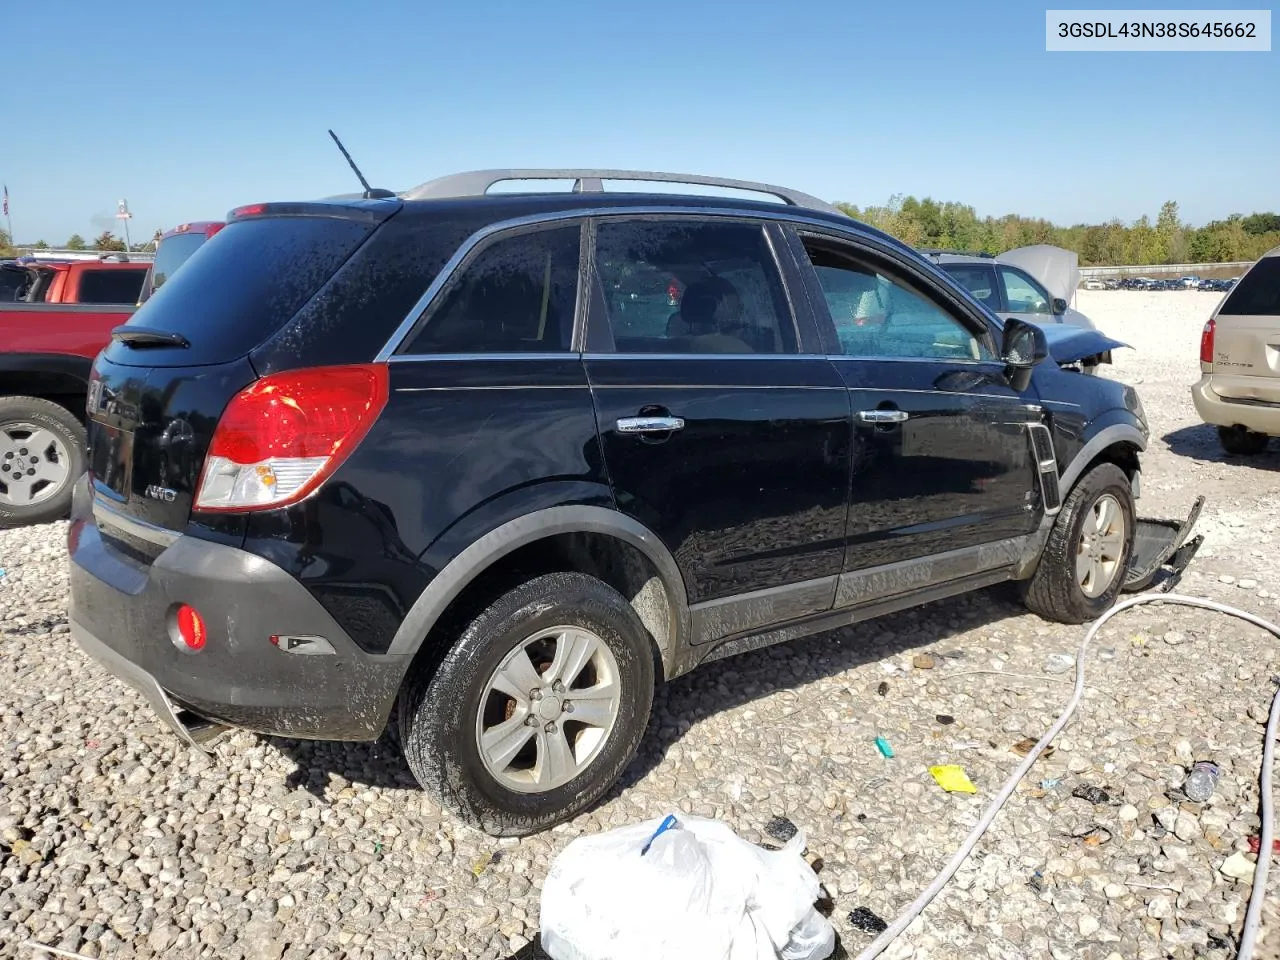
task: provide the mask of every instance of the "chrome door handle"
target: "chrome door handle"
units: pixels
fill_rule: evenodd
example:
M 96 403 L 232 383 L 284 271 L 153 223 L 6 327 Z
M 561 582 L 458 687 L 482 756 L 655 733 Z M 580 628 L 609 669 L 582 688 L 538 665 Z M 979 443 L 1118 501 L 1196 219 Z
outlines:
M 621 418 L 616 421 L 616 426 L 619 433 L 630 434 L 661 433 L 683 430 L 685 422 L 682 418 L 667 416 L 636 416 L 638 417 Z
M 892 409 L 865 410 L 858 413 L 859 421 L 870 423 L 884 424 L 905 422 L 910 417 L 907 411 Z

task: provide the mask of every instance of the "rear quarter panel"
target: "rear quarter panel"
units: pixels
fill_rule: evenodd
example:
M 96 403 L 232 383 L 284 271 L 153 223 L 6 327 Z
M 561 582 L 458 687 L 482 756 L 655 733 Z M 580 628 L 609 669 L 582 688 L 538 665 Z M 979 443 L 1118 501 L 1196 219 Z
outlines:
M 318 495 L 293 508 L 250 516 L 245 547 L 285 568 L 304 583 L 357 643 L 369 652 L 385 652 L 414 600 L 450 559 L 481 534 L 532 509 L 574 503 L 611 504 L 589 388 L 578 356 L 522 359 L 449 358 L 391 363 L 391 392 L 386 409 L 369 434 Z

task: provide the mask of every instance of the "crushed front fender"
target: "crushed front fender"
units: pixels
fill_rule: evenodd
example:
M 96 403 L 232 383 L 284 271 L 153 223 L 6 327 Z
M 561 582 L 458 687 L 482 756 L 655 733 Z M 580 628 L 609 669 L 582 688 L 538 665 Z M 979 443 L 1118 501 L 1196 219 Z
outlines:
M 1123 590 L 1127 592 L 1138 592 L 1152 587 L 1162 570 L 1168 568 L 1169 578 L 1178 578 L 1194 556 L 1203 541 L 1203 537 L 1188 538 L 1201 512 L 1205 498 L 1199 496 L 1185 520 L 1180 521 L 1160 518 L 1138 518 L 1129 568 Z

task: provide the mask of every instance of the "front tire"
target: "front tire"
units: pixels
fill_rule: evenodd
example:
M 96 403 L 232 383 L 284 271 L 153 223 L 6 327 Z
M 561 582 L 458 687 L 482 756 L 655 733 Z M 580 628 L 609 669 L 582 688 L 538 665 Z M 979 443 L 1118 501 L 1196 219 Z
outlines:
M 399 713 L 402 744 L 408 764 L 422 786 L 466 822 L 496 836 L 523 836 L 567 820 L 599 799 L 633 758 L 647 725 L 654 689 L 654 660 L 648 634 L 625 598 L 600 581 L 577 572 L 542 575 L 504 594 L 470 622 L 433 674 L 410 677 L 401 696 Z
M 1222 448 L 1228 455 L 1253 456 L 1261 454 L 1266 450 L 1270 438 L 1268 434 L 1252 431 L 1242 427 L 1226 427 L 1220 426 L 1217 431 Z
M 1122 470 L 1113 464 L 1101 464 L 1087 473 L 1070 492 L 1058 514 L 1034 575 L 1023 590 L 1026 607 L 1046 619 L 1075 625 L 1098 618 L 1114 604 L 1128 574 L 1135 528 L 1135 513 L 1129 480 Z
M 86 470 L 85 433 L 83 426 L 68 410 L 54 402 L 32 397 L 0 397 L 0 528 L 15 527 L 61 519 L 69 513 L 75 481 Z

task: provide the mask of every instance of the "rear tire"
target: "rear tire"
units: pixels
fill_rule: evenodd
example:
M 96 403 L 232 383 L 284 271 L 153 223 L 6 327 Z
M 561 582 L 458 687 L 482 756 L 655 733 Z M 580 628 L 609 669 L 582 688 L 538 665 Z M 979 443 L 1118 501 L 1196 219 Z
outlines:
M 1253 431 L 1237 426 L 1227 427 L 1219 426 L 1217 430 L 1221 446 L 1228 455 L 1251 456 L 1259 455 L 1265 451 L 1268 445 L 1270 437 L 1266 434 Z
M 603 583 L 578 572 L 542 575 L 502 595 L 468 624 L 434 672 L 409 677 L 398 706 L 401 740 L 408 764 L 422 786 L 466 822 L 496 836 L 520 836 L 544 830 L 575 815 L 601 798 L 633 758 L 647 725 L 654 689 L 654 659 L 648 634 L 626 599 Z
M 43 399 L 19 396 L 0 397 L 0 529 L 63 519 L 69 513 L 75 482 L 86 470 L 85 431 L 81 423 L 62 405 Z
M 1087 473 L 1069 493 L 1056 519 L 1034 575 L 1023 589 L 1023 599 L 1028 609 L 1046 619 L 1076 625 L 1099 617 L 1114 604 L 1128 574 L 1135 528 L 1135 514 L 1129 478 L 1116 465 L 1103 463 Z

